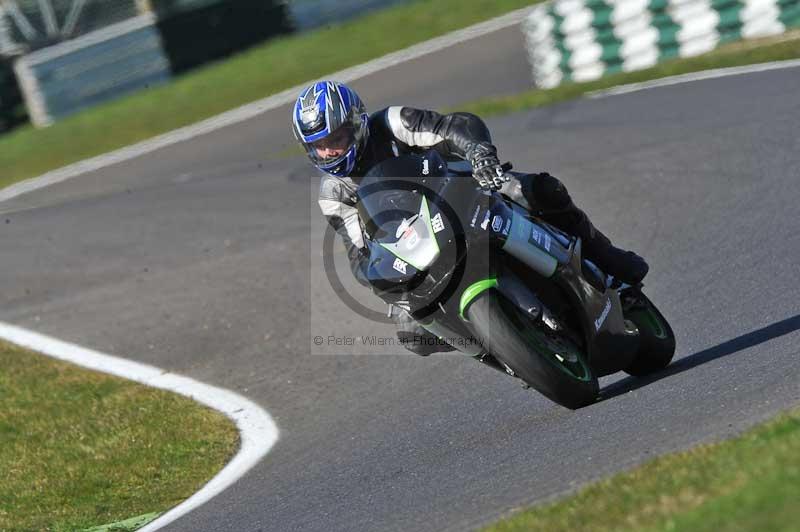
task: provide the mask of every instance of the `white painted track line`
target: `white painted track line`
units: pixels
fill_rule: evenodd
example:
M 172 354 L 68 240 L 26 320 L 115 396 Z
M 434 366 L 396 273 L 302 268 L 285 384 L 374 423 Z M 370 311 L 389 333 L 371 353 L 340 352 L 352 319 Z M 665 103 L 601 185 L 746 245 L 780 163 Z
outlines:
M 0 338 L 17 345 L 28 348 L 48 356 L 94 370 L 131 380 L 145 385 L 170 391 L 186 396 L 224 414 L 236 424 L 240 434 L 240 450 L 223 469 L 195 494 L 139 530 L 139 532 L 154 532 L 203 504 L 235 482 L 267 454 L 277 440 L 279 432 L 271 416 L 257 404 L 231 391 L 209 385 L 148 365 L 94 351 L 11 325 L 0 322 Z
M 202 121 L 115 151 L 76 163 L 15 184 L 0 190 L 0 202 L 93 171 L 126 161 L 171 145 L 188 140 L 249 119 L 294 101 L 301 90 L 314 80 L 309 81 L 258 101 L 253 102 Z M 535 5 L 510 12 L 502 16 L 455 31 L 347 69 L 321 76 L 316 79 L 333 79 L 344 82 L 350 82 L 393 66 L 487 34 L 505 28 L 520 24 Z
M 800 67 L 800 60 L 792 59 L 765 63 L 708 70 L 657 79 L 649 81 L 618 86 L 613 88 L 587 93 L 588 98 L 600 98 L 630 93 L 650 89 L 698 81 L 773 70 Z

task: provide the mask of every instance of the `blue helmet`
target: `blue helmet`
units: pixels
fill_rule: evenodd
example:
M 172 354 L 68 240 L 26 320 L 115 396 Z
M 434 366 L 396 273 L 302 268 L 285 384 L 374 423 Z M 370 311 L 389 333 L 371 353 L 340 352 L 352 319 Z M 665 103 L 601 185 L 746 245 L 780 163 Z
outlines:
M 303 146 L 314 165 L 326 173 L 342 177 L 347 176 L 351 173 L 367 141 L 368 135 L 368 117 L 363 102 L 353 90 L 341 83 L 330 81 L 320 81 L 308 87 L 302 91 L 293 108 L 293 129 L 295 137 Z

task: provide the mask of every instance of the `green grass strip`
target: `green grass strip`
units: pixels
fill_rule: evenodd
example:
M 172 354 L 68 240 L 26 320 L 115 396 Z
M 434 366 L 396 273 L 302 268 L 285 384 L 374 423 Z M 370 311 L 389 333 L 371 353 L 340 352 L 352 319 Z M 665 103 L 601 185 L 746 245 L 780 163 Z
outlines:
M 161 514 L 155 513 L 150 513 L 120 521 L 86 529 L 80 532 L 127 532 L 135 530 L 144 526 L 157 518 Z
M 553 532 L 583 530 L 625 532 L 687 531 L 698 532 L 758 531 L 763 532 L 796 531 L 800 522 L 800 410 L 793 410 L 732 440 L 715 444 L 703 445 L 686 452 L 663 456 L 631 471 L 594 484 L 561 501 L 521 512 L 484 530 L 484 532 Z
M 0 514 L 0 531 L 75 531 L 105 525 L 107 530 L 125 530 L 134 515 L 141 522 L 165 511 L 192 495 L 220 470 L 238 448 L 238 432 L 227 418 L 182 396 L 80 368 L 0 342 Z
M 651 68 L 634 72 L 613 74 L 591 82 L 579 83 L 569 82 L 549 90 L 533 90 L 510 96 L 478 100 L 466 105 L 459 106 L 459 110 L 469 111 L 484 116 L 498 115 L 512 113 L 553 104 L 578 98 L 588 93 L 626 84 L 646 81 L 671 76 L 712 69 L 800 58 L 800 32 L 794 31 L 783 36 L 749 41 L 742 41 L 725 45 L 712 52 L 696 57 L 666 61 Z
M 224 61 L 190 73 L 166 85 L 149 89 L 129 97 L 91 109 L 61 121 L 49 128 L 37 130 L 29 126 L 20 128 L 0 138 L 0 188 L 21 180 L 182 127 L 318 77 L 377 58 L 386 54 L 531 4 L 532 0 L 418 0 L 409 4 L 388 8 L 340 25 L 274 40 Z

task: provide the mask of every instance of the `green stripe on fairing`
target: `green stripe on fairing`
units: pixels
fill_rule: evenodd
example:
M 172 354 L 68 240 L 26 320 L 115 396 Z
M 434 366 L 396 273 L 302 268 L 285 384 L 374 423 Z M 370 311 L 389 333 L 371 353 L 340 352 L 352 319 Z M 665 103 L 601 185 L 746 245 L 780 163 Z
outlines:
M 420 266 L 416 264 L 396 251 L 396 249 L 393 249 L 382 243 L 379 243 L 379 245 L 388 251 L 394 256 L 407 263 L 416 269 L 421 270 Z
M 426 198 L 423 195 L 422 202 L 422 207 L 429 232 L 438 252 L 440 251 L 436 237 L 432 227 L 430 213 Z M 395 256 L 409 264 L 417 270 L 421 270 L 420 265 L 415 265 L 412 261 L 398 253 L 394 250 L 382 243 L 378 243 L 384 248 Z
M 437 253 L 438 254 L 440 250 L 438 245 L 438 241 L 435 235 L 436 235 L 432 226 L 431 216 L 428 204 L 427 199 L 423 196 L 422 206 L 425 217 L 427 227 L 430 235 L 436 247 Z
M 480 294 L 486 290 L 497 286 L 497 278 L 487 278 L 471 285 L 462 293 L 459 308 L 459 314 L 462 319 L 466 319 L 464 316 L 464 312 L 471 302 Z

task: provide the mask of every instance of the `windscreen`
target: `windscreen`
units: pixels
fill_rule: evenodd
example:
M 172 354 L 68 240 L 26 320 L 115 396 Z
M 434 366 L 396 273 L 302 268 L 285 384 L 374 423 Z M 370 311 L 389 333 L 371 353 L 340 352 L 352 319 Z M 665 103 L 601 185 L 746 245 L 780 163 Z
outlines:
M 434 150 L 422 155 L 407 155 L 391 158 L 381 162 L 369 171 L 359 185 L 357 210 L 369 238 L 380 243 L 397 242 L 399 229 L 404 222 L 408 224 L 413 223 L 412 218 L 419 215 L 423 198 L 426 194 L 430 199 L 441 190 L 443 184 L 442 177 L 446 175 L 447 165 Z
M 422 197 L 418 192 L 393 189 L 378 189 L 359 200 L 357 207 L 368 238 L 379 243 L 393 243 L 399 239 L 398 231 L 402 225 L 408 226 L 420 212 Z

